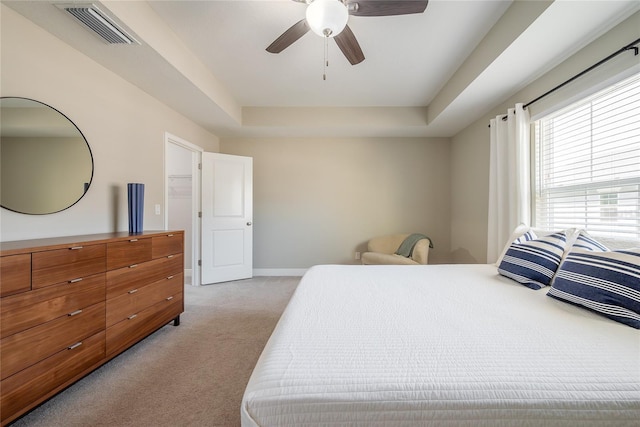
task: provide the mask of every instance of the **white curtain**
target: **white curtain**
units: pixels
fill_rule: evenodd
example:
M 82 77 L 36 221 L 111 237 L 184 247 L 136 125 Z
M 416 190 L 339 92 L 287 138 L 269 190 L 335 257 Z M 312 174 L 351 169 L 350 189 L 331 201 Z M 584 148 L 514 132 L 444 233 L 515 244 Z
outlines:
M 488 230 L 487 263 L 495 263 L 516 226 L 522 223 L 530 225 L 531 206 L 530 193 L 530 120 L 528 111 L 523 108 L 523 104 L 516 104 L 515 108 L 509 109 L 505 121 L 501 115 L 490 121 L 491 144 L 490 149 L 490 177 L 488 219 Z

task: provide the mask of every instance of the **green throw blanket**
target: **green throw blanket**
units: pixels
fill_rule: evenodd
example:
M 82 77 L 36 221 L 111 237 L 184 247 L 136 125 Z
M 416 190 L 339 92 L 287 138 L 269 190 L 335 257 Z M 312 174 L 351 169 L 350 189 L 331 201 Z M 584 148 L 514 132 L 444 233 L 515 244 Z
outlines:
M 401 244 L 398 249 L 395 253 L 402 256 L 407 257 L 411 257 L 414 248 L 416 243 L 420 240 L 425 238 L 429 240 L 429 247 L 433 249 L 433 245 L 431 239 L 423 234 L 413 233 L 408 236 Z

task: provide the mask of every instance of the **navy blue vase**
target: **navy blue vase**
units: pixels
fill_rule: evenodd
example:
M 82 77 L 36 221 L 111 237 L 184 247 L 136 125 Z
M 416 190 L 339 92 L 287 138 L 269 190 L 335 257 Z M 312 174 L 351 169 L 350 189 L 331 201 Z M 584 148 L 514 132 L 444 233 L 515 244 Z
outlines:
M 128 203 L 129 225 L 129 233 L 141 233 L 143 230 L 144 195 L 144 184 L 140 183 L 128 183 Z

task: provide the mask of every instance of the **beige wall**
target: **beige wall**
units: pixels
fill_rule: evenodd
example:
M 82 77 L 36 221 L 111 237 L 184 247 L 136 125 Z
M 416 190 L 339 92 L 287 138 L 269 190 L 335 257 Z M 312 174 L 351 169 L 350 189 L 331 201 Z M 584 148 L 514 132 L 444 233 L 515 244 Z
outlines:
M 292 268 L 307 268 L 315 264 L 338 263 L 355 263 L 354 251 L 364 251 L 366 242 L 371 236 L 400 232 L 420 232 L 432 237 L 435 247 L 431 253 L 431 263 L 446 262 L 449 258 L 449 138 L 369 138 L 355 139 L 315 138 L 293 139 L 221 139 L 221 152 L 252 157 L 254 162 L 254 267 L 259 269 Z
M 52 106 L 67 115 L 84 134 L 91 148 L 95 163 L 93 182 L 85 197 L 69 209 L 56 214 L 35 216 L 19 214 L 2 209 L 0 213 L 0 240 L 4 241 L 64 235 L 107 232 L 128 229 L 126 187 L 127 182 L 145 182 L 145 229 L 163 229 L 163 216 L 154 214 L 154 204 L 164 205 L 164 133 L 169 132 L 211 151 L 218 151 L 219 143 L 215 136 L 59 40 L 2 4 L 0 17 L 1 39 L 1 68 L 0 95 L 32 98 Z
M 499 114 L 503 114 L 517 103 L 527 103 L 542 94 L 632 42 L 640 37 L 640 12 L 635 14 L 555 68 L 523 89 L 517 94 L 453 137 L 451 148 L 451 238 L 452 261 L 459 263 L 486 263 L 487 229 L 487 212 L 489 169 L 489 120 Z M 632 50 L 619 56 L 529 108 L 532 119 L 566 105 L 624 77 L 640 71 L 640 56 L 634 56 Z
M 452 139 L 451 150 L 451 239 L 452 263 L 486 263 L 488 208 L 489 160 L 489 142 L 488 121 L 482 119 L 467 128 Z

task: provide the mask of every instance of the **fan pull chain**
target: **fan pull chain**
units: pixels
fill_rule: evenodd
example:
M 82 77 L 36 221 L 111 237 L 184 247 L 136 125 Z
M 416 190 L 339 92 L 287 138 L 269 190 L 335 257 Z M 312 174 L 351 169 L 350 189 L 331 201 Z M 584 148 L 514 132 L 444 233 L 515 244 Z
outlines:
M 329 37 L 327 36 L 325 37 L 324 50 L 324 61 L 323 76 L 323 80 L 326 81 L 326 69 L 328 66 L 328 43 Z

